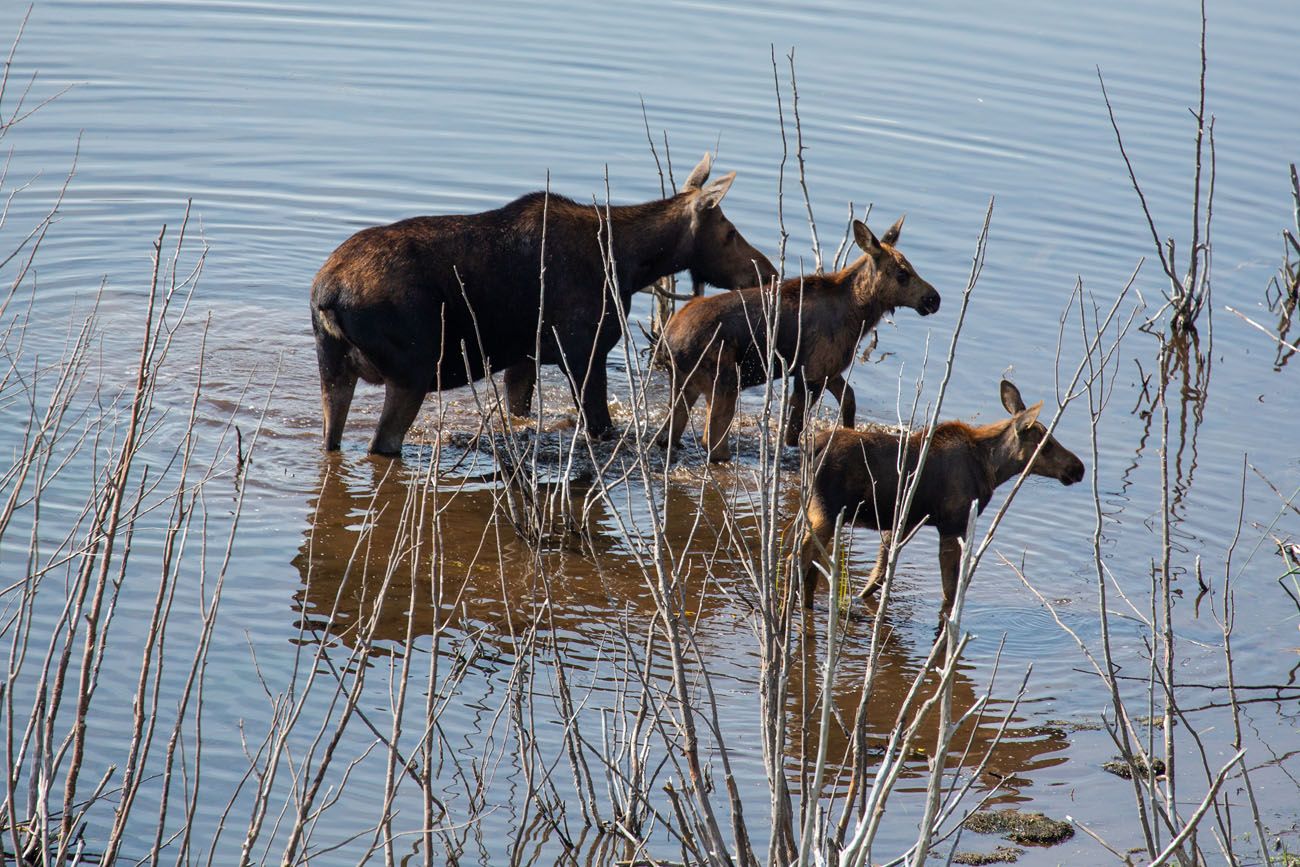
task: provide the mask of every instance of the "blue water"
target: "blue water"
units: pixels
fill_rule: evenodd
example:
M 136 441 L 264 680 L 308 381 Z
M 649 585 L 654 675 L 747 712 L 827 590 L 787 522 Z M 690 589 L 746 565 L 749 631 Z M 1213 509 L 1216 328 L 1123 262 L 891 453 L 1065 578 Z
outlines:
M 925 320 L 903 310 L 881 328 L 879 351 L 852 371 L 861 419 L 892 422 L 924 366 L 932 397 L 986 207 L 995 200 L 987 258 L 960 344 L 944 416 L 986 421 L 998 418 L 997 380 L 1008 371 L 1030 402 L 1054 399 L 1057 333 L 1076 279 L 1106 307 L 1144 256 L 1125 314 L 1142 298 L 1153 315 L 1165 286 L 1100 93 L 1098 67 L 1161 234 L 1188 240 L 1200 20 L 1190 3 L 976 4 L 565 3 L 392 3 L 366 10 L 335 3 L 42 2 L 33 11 L 10 72 L 4 117 L 35 74 L 26 105 L 59 95 L 4 136 L 13 153 L 4 192 L 32 180 L 13 200 L 1 238 L 15 240 L 47 210 L 77 155 L 66 198 L 19 297 L 36 294 L 22 362 L 60 354 L 70 319 L 106 280 L 98 371 L 119 386 L 128 378 L 150 270 L 150 245 L 165 223 L 170 244 L 190 201 L 186 266 L 206 247 L 203 272 L 174 351 L 179 366 L 151 460 L 160 461 L 185 421 L 204 320 L 210 315 L 198 426 L 211 448 L 232 413 L 246 435 L 266 412 L 207 675 L 202 745 L 207 791 L 194 832 L 200 861 L 245 769 L 237 726 L 259 739 L 270 726 L 270 703 L 254 677 L 253 652 L 271 693 L 287 690 L 303 612 L 320 611 L 303 566 L 313 539 L 344 563 L 379 482 L 361 452 L 378 409 L 377 391 L 359 396 L 341 467 L 345 488 L 322 506 L 318 394 L 306 299 L 313 274 L 332 249 L 358 228 L 408 216 L 485 210 L 543 186 L 581 200 L 640 201 L 661 193 L 647 132 L 678 184 L 705 151 L 717 149 L 717 170 L 739 173 L 724 208 L 746 237 L 776 260 L 785 226 L 787 271 L 811 267 L 810 231 L 798 177 L 790 55 L 793 51 L 808 192 L 827 258 L 841 239 L 851 201 L 878 232 L 906 213 L 901 249 L 945 298 L 943 312 Z M 1237 521 L 1243 455 L 1288 496 L 1300 483 L 1293 431 L 1300 389 L 1294 364 L 1274 371 L 1275 343 L 1223 309 L 1229 305 L 1271 326 L 1264 292 L 1282 257 L 1280 230 L 1293 222 L 1286 164 L 1300 158 L 1299 72 L 1294 59 L 1300 21 L 1286 4 L 1209 5 L 1208 103 L 1217 143 L 1212 302 L 1200 329 L 1210 371 L 1202 422 L 1183 431 L 1186 486 L 1176 568 L 1190 570 L 1197 554 L 1216 588 Z M 1113 750 L 1102 735 L 1038 738 L 1032 725 L 1094 716 L 1107 700 L 1074 644 L 992 551 L 976 580 L 966 625 L 977 633 L 965 695 L 983 692 L 1002 635 L 1006 670 L 1035 666 L 1014 742 L 997 760 L 1022 778 L 1009 800 L 1083 821 L 1119 848 L 1138 843 L 1127 785 L 1097 771 Z M 1098 459 L 1108 567 L 1144 613 L 1159 515 L 1158 432 L 1132 411 L 1157 363 L 1156 340 L 1133 329 L 1121 350 Z M 1087 641 L 1097 635 L 1088 492 L 1039 479 L 1022 492 L 994 547 L 1018 564 Z M 615 665 L 607 644 L 626 604 L 642 628 L 653 609 L 632 565 L 625 531 L 645 513 L 632 496 L 596 515 L 609 560 L 604 571 L 574 552 L 548 554 L 567 612 L 560 630 L 605 703 Z M 1249 470 L 1243 539 L 1260 551 L 1235 557 L 1240 679 L 1284 683 L 1295 660 L 1296 609 L 1274 581 L 1283 570 L 1268 538 L 1300 535 L 1300 523 Z M 765 785 L 752 712 L 756 656 L 735 575 L 718 577 L 723 596 L 701 605 L 738 774 L 761 804 Z M 521 573 L 515 585 L 471 584 L 472 618 L 494 635 L 517 635 L 536 589 L 529 550 L 514 536 L 489 488 L 467 492 L 445 518 L 457 533 L 492 536 L 486 574 Z M 886 670 L 913 673 L 923 659 L 938 602 L 933 539 L 923 536 L 906 550 Z M 100 772 L 121 753 L 115 728 L 128 718 L 140 630 L 156 586 L 126 582 L 117 625 L 122 667 L 108 666 L 90 760 Z M 483 664 L 467 677 L 443 724 L 468 755 L 515 748 L 488 720 L 502 701 L 506 668 Z M 323 847 L 374 825 L 383 785 L 383 761 L 362 762 L 317 833 Z M 521 808 L 518 772 L 501 770 L 489 791 L 503 806 L 471 829 L 464 859 L 501 863 Z M 1257 737 L 1280 753 L 1295 749 L 1293 708 L 1253 709 Z M 1103 851 L 1082 834 L 1062 848 L 1030 852 L 1021 863 L 1084 863 Z M 1190 605 L 1196 582 L 1185 576 L 1179 613 L 1188 635 L 1213 644 L 1219 626 Z M 1294 786 L 1263 771 L 1271 822 L 1294 822 Z M 1187 679 L 1222 682 L 1219 652 L 1185 644 Z M 242 838 L 247 789 L 214 848 L 214 863 L 230 863 Z M 1057 434 L 1089 462 L 1087 412 L 1075 404 Z M 51 501 L 68 510 L 84 501 L 88 468 L 61 476 Z M 384 727 L 392 672 L 377 668 L 362 701 Z M 905 848 L 917 818 L 902 801 L 884 839 Z M 422 710 L 429 639 L 419 633 L 411 684 Z M 354 725 L 343 742 L 340 768 L 370 746 L 371 734 Z M 10 452 L 27 409 L 9 402 L 0 447 Z M 851 565 L 862 576 L 874 555 L 874 535 L 858 534 Z M 23 568 L 26 541 L 5 538 L 5 576 Z M 0 9 L 0 35 L 16 34 L 24 7 Z M 1142 647 L 1128 634 L 1123 652 L 1134 672 L 1145 672 Z M 451 395 L 454 426 L 470 426 L 466 392 Z M 1072 371 L 1080 343 L 1070 320 L 1061 365 Z M 420 827 L 415 802 L 401 804 L 398 832 Z M 269 831 L 257 859 L 278 860 L 282 839 Z M 146 821 L 127 853 L 143 857 L 153 834 Z M 695 453 L 681 497 L 706 476 Z M 312 863 L 356 863 L 347 846 Z M 549 385 L 555 414 L 569 413 L 563 389 Z M 1197 720 L 1226 734 L 1226 717 L 1208 712 Z M 196 600 L 185 596 L 177 617 L 195 623 Z M 650 300 L 638 295 L 632 319 L 648 322 Z M 382 635 L 402 647 L 405 615 Z M 872 734 L 888 734 L 885 710 Z

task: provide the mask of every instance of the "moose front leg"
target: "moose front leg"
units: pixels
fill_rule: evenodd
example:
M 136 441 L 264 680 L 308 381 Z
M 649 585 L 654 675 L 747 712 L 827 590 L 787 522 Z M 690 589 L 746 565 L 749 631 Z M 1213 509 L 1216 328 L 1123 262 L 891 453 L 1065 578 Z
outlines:
M 674 380 L 670 388 L 671 404 L 669 415 L 658 438 L 658 444 L 662 447 L 676 447 L 688 424 L 690 411 L 700 394 L 700 390 L 692 380 L 683 384 L 676 382 L 677 374 L 674 373 Z
M 537 372 L 534 359 L 527 359 L 504 369 L 504 382 L 508 409 L 511 415 L 518 417 L 527 417 L 530 413 Z
M 840 423 L 842 427 L 851 428 L 855 427 L 856 405 L 855 394 L 851 386 L 847 383 L 842 374 L 838 374 L 826 380 L 826 388 L 835 396 L 840 408 Z
M 797 375 L 792 378 L 790 409 L 786 429 L 785 442 L 786 446 L 797 446 L 805 426 L 807 413 L 815 406 L 824 384 L 819 379 L 809 383 Z
M 945 622 L 955 603 L 962 551 L 961 536 L 955 535 L 942 535 L 940 539 L 939 556 L 942 583 L 943 597 L 941 612 L 941 624 Z

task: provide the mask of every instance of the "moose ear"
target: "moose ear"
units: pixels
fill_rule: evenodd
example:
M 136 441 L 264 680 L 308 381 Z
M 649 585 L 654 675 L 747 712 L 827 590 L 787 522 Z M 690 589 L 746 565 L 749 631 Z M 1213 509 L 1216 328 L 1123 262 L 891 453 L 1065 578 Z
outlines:
M 905 219 L 905 215 L 903 215 L 888 229 L 881 239 L 881 243 L 892 246 L 896 245 Z
M 702 159 L 692 171 L 684 183 L 682 189 L 683 191 L 699 189 L 708 178 L 711 170 L 712 160 L 710 153 L 706 152 Z
M 1000 386 L 1000 394 L 1003 406 L 1010 414 L 1019 413 L 1025 409 L 1025 405 L 1019 391 L 1016 386 L 1006 379 L 1002 379 Z
M 733 171 L 711 183 L 702 189 L 696 203 L 696 208 L 700 211 L 717 207 L 730 188 L 736 176 L 735 172 Z
M 853 231 L 855 240 L 859 247 L 866 253 L 874 255 L 880 251 L 881 247 L 879 241 L 866 224 L 859 220 L 854 220 L 853 225 Z
M 1036 423 L 1044 402 L 1040 401 L 1033 406 L 1015 415 L 1014 424 L 1017 435 L 1022 435 Z

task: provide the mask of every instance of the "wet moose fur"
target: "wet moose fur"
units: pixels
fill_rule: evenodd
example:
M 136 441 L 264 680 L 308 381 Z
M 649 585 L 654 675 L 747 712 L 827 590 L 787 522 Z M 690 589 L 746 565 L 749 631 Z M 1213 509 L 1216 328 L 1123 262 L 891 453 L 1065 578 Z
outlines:
M 696 280 L 730 288 L 770 279 L 776 272 L 768 259 L 745 240 L 723 214 L 719 205 L 734 179 L 734 172 L 706 185 L 712 162 L 707 154 L 675 197 L 642 204 L 604 208 L 542 193 L 528 194 L 498 209 L 477 214 L 417 217 L 357 232 L 332 253 L 317 275 L 310 296 L 321 381 L 325 448 L 337 450 L 358 378 L 386 386 L 384 405 L 370 448 L 373 453 L 397 454 L 427 392 L 456 387 L 503 368 L 510 412 L 527 415 L 535 382 L 535 355 L 540 333 L 540 362 L 564 366 L 590 435 L 601 436 L 610 430 L 605 359 L 622 334 L 616 303 L 626 310 L 632 294 L 662 276 L 688 269 Z M 618 296 L 610 290 L 606 261 L 614 263 Z
M 1001 400 L 1012 417 L 976 428 L 956 420 L 938 424 L 902 532 L 905 539 L 917 526 L 932 525 L 940 534 L 939 556 L 945 615 L 953 605 L 961 553 L 960 539 L 965 534 L 971 502 L 977 502 L 982 513 L 997 486 L 1021 474 L 1045 436 L 1047 440 L 1029 472 L 1071 485 L 1082 480 L 1085 467 L 1078 457 L 1060 444 L 1037 419 L 1043 403 L 1026 409 L 1017 388 L 1005 379 L 1001 384 Z M 903 436 L 886 432 L 837 429 L 821 433 L 813 444 L 814 479 L 807 507 L 808 528 L 803 539 L 800 554 L 804 606 L 810 607 L 819 574 L 812 563 L 823 550 L 828 553 L 837 517 L 843 513 L 845 523 L 880 530 L 881 536 L 878 558 L 859 598 L 875 592 L 884 574 L 899 498 L 899 449 L 906 443 L 906 477 L 914 473 L 925 432 Z
M 672 409 L 663 442 L 676 444 L 685 428 L 692 405 L 703 394 L 708 402 L 708 422 L 704 438 L 712 461 L 724 461 L 730 458 L 728 431 L 734 417 L 739 390 L 762 383 L 788 369 L 793 391 L 785 443 L 795 446 L 803 428 L 806 408 L 814 405 L 823 387 L 835 395 L 840 405 L 841 424 L 851 428 L 855 423 L 856 397 L 844 377 L 861 337 L 877 325 L 882 316 L 898 307 L 912 307 L 925 316 L 939 310 L 940 297 L 934 287 L 918 276 L 909 261 L 895 248 L 903 222 L 901 218 L 879 240 L 862 221 L 853 221 L 854 236 L 864 255 L 837 273 L 790 278 L 777 287 L 778 305 L 771 305 L 762 286 L 696 299 L 683 306 L 667 323 L 658 360 L 672 372 Z M 775 359 L 768 348 L 769 317 L 775 318 Z

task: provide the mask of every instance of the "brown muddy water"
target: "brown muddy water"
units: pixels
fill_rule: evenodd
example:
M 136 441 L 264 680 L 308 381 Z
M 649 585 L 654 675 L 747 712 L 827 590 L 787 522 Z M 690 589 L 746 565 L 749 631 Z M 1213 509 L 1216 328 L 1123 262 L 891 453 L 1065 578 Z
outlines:
M 752 542 L 760 395 L 745 396 L 736 462 L 711 469 L 690 434 L 675 467 L 650 485 L 634 475 L 595 499 L 585 448 L 555 497 L 577 517 L 531 546 L 512 524 L 508 489 L 494 479 L 474 393 L 466 388 L 430 402 L 400 463 L 364 455 L 381 395 L 362 389 L 339 457 L 320 451 L 318 390 L 306 299 L 314 269 L 353 230 L 414 214 L 480 211 L 545 185 L 576 198 L 630 202 L 659 196 L 641 105 L 662 156 L 666 128 L 677 173 L 717 146 L 719 170 L 739 172 L 725 211 L 750 241 L 777 260 L 781 144 L 771 57 L 795 48 L 808 185 L 823 247 L 837 245 L 852 201 L 878 231 L 906 212 L 901 249 L 946 300 L 934 318 L 899 310 L 852 376 L 861 420 L 895 425 L 919 378 L 932 401 L 988 198 L 996 197 L 986 262 L 960 343 L 943 416 L 985 422 L 1001 417 L 996 384 L 1006 372 L 1030 401 L 1056 401 L 1058 334 L 1077 279 L 1104 308 L 1147 256 L 1123 310 L 1155 313 L 1164 285 L 1099 93 L 1099 65 L 1162 234 L 1187 238 L 1199 19 L 1187 3 L 942 3 L 924 7 L 763 3 L 591 4 L 393 4 L 362 12 L 345 4 L 50 2 L 36 6 L 10 72 L 35 102 L 70 89 L 5 135 L 11 158 L 2 257 L 48 209 L 79 147 L 68 195 L 7 315 L 28 322 L 5 358 L 39 390 L 105 279 L 91 372 L 107 405 L 132 376 L 155 235 L 193 206 L 183 265 L 207 257 L 165 369 L 143 459 L 154 478 L 171 478 L 203 362 L 195 414 L 199 448 L 221 471 L 203 494 L 203 555 L 183 567 L 169 632 L 184 661 L 160 671 L 158 704 L 174 709 L 236 503 L 234 464 L 252 446 L 240 517 L 205 670 L 202 716 L 186 724 L 187 784 L 203 779 L 184 862 L 236 863 L 250 812 L 249 758 L 283 713 L 276 697 L 304 695 L 302 741 L 287 751 L 272 803 L 290 801 L 303 746 L 338 713 L 329 698 L 369 621 L 376 652 L 326 782 L 331 799 L 311 834 L 312 864 L 356 864 L 382 816 L 387 762 L 374 745 L 404 684 L 407 737 L 419 737 L 433 671 L 446 759 L 434 776 L 464 863 L 555 862 L 563 845 L 523 804 L 531 761 L 506 722 L 519 654 L 533 654 L 529 729 L 577 836 L 581 822 L 565 760 L 554 660 L 561 659 L 589 739 L 614 726 L 656 610 L 644 577 L 654 509 L 693 570 L 688 610 L 750 816 L 766 817 L 750 585 L 735 550 Z M 1300 850 L 1300 603 L 1290 595 L 1276 541 L 1300 538 L 1300 514 L 1282 504 L 1300 489 L 1300 380 L 1270 339 L 1223 308 L 1274 325 L 1265 292 L 1282 259 L 1281 229 L 1294 224 L 1287 164 L 1300 158 L 1299 20 L 1285 4 L 1210 5 L 1208 109 L 1217 116 L 1212 298 L 1195 347 L 1169 361 L 1168 491 L 1182 703 L 1217 769 L 1233 753 L 1219 625 L 1227 552 L 1242 525 L 1232 563 L 1237 681 L 1249 687 L 1243 740 L 1267 831 Z M 1140 844 L 1131 784 L 1101 770 L 1116 748 L 1096 725 L 1110 698 L 1072 639 L 997 553 L 1018 565 L 1087 646 L 1100 642 L 1089 488 L 1034 479 L 1019 495 L 973 583 L 963 625 L 974 635 L 953 691 L 957 714 L 991 691 L 990 709 L 963 733 L 975 746 L 948 766 L 973 769 L 1030 666 L 1027 688 L 972 797 L 1076 819 L 1121 851 Z M 1125 338 L 1098 437 L 1103 563 L 1133 605 L 1110 598 L 1116 654 L 1135 705 L 1144 695 L 1151 651 L 1144 643 L 1162 531 L 1158 341 L 1134 329 Z M 834 699 L 850 719 L 872 629 L 887 629 L 867 728 L 880 745 L 931 645 L 940 596 L 932 531 L 906 547 L 889 610 L 851 619 Z M 162 552 L 161 515 L 144 515 L 123 580 L 87 739 L 87 780 L 120 761 Z M 0 544 L 3 602 L 75 525 L 108 443 L 79 451 L 42 495 L 39 515 L 26 500 Z M 914 840 L 929 755 L 916 752 L 875 851 L 900 854 Z M 810 238 L 790 156 L 784 177 L 787 271 L 811 266 Z M 134 861 L 155 845 L 159 749 L 122 851 Z M 558 454 L 573 446 L 572 405 L 552 375 L 540 444 Z M 1104 863 L 1115 858 L 1085 833 L 1053 848 L 1028 848 L 1021 864 Z M 398 853 L 418 856 L 421 798 L 406 786 L 392 803 Z M 5 388 L 0 449 L 17 455 L 29 413 L 26 385 Z M 615 422 L 628 425 L 639 328 L 629 355 L 611 354 Z M 38 671 L 10 664 L 6 725 L 22 728 Z M 1189 814 L 1205 791 L 1199 753 L 1182 737 L 1180 802 Z M 1092 467 L 1086 408 L 1073 404 L 1056 433 Z M 790 705 L 787 770 L 800 773 L 809 707 Z M 874 560 L 876 534 L 855 532 L 847 565 L 860 581 Z M 286 832 L 269 820 L 250 858 L 280 861 Z M 66 598 L 47 586 L 33 613 L 34 633 L 54 622 Z M 1074 324 L 1064 329 L 1060 368 L 1073 370 L 1082 349 Z M 110 811 L 90 815 L 87 846 L 112 826 Z M 820 646 L 812 644 L 797 677 L 816 678 Z M 3 8 L 0 35 L 16 33 L 23 10 Z M 649 324 L 650 298 L 637 295 L 630 319 Z M 662 413 L 663 375 L 652 373 L 648 390 Z M 964 835 L 961 848 L 992 850 L 993 839 Z M 492 807 L 457 825 L 474 804 Z M 1210 592 L 1198 599 L 1197 564 Z

